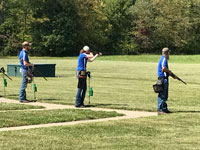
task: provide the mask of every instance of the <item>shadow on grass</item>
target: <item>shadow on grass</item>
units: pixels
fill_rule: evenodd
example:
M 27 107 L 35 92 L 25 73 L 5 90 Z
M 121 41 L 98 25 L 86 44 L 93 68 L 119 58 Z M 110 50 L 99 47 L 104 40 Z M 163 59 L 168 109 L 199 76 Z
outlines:
M 115 77 L 111 76 L 113 77 L 107 76 L 95 76 L 95 78 L 99 78 L 110 79 L 116 79 L 127 80 L 131 80 L 135 81 L 133 80 L 138 81 L 138 80 L 141 81 L 150 81 L 154 82 L 154 80 L 153 79 L 141 78 L 125 77 L 118 77 L 120 76 Z
M 124 107 L 124 104 L 87 104 L 89 105 L 85 105 L 85 107 L 101 107 L 112 106 L 110 105 L 115 106 L 122 106 L 123 105 Z M 127 105 L 126 104 L 126 106 L 127 106 Z
M 85 105 L 85 107 L 97 107 L 100 106 L 98 107 L 103 106 L 109 106 L 113 104 L 87 104 L 89 105 Z
M 200 113 L 200 111 L 197 111 L 190 110 L 186 111 L 173 111 L 173 113 Z
M 67 77 L 72 78 L 70 77 L 75 77 L 75 75 L 70 75 L 72 74 L 68 75 L 56 75 L 55 78 L 62 78 Z
M 16 97 L 14 96 L 19 96 L 19 94 L 8 94 L 7 96 Z
M 61 99 L 52 98 L 48 98 L 46 99 L 40 99 L 43 101 L 54 101 L 59 100 Z

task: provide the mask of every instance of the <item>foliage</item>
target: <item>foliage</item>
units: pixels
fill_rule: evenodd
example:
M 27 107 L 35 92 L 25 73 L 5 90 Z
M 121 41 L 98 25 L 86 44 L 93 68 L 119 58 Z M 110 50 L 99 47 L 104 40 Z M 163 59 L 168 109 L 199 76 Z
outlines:
M 120 0 L 105 0 L 104 2 L 104 6 L 103 10 L 108 20 L 110 27 L 111 28 L 109 33 L 108 36 L 107 48 L 111 49 L 114 54 L 119 54 L 123 53 L 126 54 L 130 54 L 134 53 L 134 44 L 130 38 L 128 33 L 131 27 L 130 16 L 128 12 L 128 9 L 133 5 L 135 1 L 133 0 L 126 0 L 128 1 Z
M 18 23 L 15 23 L 19 21 L 19 18 L 16 12 L 18 10 L 11 7 L 19 8 L 19 7 L 15 2 L 9 1 L 6 2 L 3 0 L 1 2 L 1 7 L 0 12 L 1 12 L 0 37 L 0 50 L 1 54 L 6 55 L 11 55 L 14 48 L 18 48 L 19 39 L 18 38 L 15 34 L 20 32 L 20 29 Z M 15 54 L 16 56 L 16 53 Z
M 85 45 L 89 45 L 91 49 L 99 50 L 106 54 L 127 54 L 150 53 L 160 53 L 160 49 L 167 46 L 171 48 L 175 54 L 195 54 L 200 53 L 199 41 L 200 37 L 199 29 L 200 25 L 200 0 L 194 0 L 125 0 L 52 0 L 0 0 L 0 55 L 17 55 L 21 48 L 21 43 L 26 40 L 33 43 L 31 54 L 35 56 L 71 56 L 78 55 L 81 48 Z
M 74 5 L 72 0 L 67 1 L 53 0 L 50 0 L 46 1 L 42 1 L 38 7 L 38 3 L 36 3 L 33 12 L 33 16 L 35 20 L 35 21 L 32 25 L 33 42 L 34 46 L 33 50 L 34 54 L 35 55 L 39 55 L 60 56 L 73 55 L 73 50 L 77 50 L 76 44 L 78 40 L 78 36 L 79 24 L 75 6 Z
M 161 0 L 141 0 L 136 2 L 136 4 L 130 9 L 131 15 L 132 13 L 133 18 L 132 22 L 134 27 L 132 33 L 134 40 L 137 44 L 139 50 L 143 53 L 159 52 L 163 47 L 169 47 L 173 49 L 175 53 L 197 53 L 197 50 L 199 50 L 199 29 L 200 17 L 199 19 L 200 13 L 200 2 L 193 0 L 171 0 L 167 1 Z
M 94 50 L 99 50 L 104 51 L 105 47 L 105 45 L 108 39 L 107 35 L 110 29 L 109 30 L 109 25 L 107 21 L 107 19 L 104 13 L 102 12 L 103 2 L 102 0 L 92 0 L 94 1 L 88 0 L 77 0 L 75 1 L 74 2 L 78 8 L 77 11 L 78 15 L 80 18 L 80 22 L 79 41 L 78 43 L 80 48 L 84 47 L 82 46 L 84 45 L 88 45 Z

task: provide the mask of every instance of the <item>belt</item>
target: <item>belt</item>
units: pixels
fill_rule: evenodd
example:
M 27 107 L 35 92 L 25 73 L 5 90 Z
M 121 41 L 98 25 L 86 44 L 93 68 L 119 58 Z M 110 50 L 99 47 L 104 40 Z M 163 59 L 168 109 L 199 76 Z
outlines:
M 168 79 L 168 77 L 158 77 L 158 79 Z

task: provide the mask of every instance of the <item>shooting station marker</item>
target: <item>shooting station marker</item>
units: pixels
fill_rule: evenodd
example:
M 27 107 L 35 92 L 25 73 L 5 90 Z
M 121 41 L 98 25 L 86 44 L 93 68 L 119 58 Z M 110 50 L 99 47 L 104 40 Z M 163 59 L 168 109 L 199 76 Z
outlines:
M 157 112 L 151 112 L 137 111 L 121 110 L 113 109 L 95 108 L 91 108 L 87 107 L 89 108 L 79 108 L 79 109 L 83 109 L 95 111 L 114 111 L 121 114 L 124 114 L 124 116 L 107 118 L 100 119 L 86 120 L 77 121 L 58 123 L 40 124 L 36 125 L 32 125 L 15 127 L 4 128 L 0 128 L 0 132 L 3 131 L 21 130 L 28 129 L 46 127 L 60 126 L 73 125 L 87 123 L 92 123 L 108 121 L 114 120 L 131 119 L 142 117 L 157 116 Z M 45 110 L 60 109 L 78 109 L 70 105 L 62 105 L 58 104 L 42 103 L 37 102 L 35 103 L 23 103 L 27 105 L 41 106 L 45 107 Z M 19 101 L 15 100 L 6 99 L 4 98 L 0 98 L 0 104 L 1 102 L 8 103 L 19 103 Z

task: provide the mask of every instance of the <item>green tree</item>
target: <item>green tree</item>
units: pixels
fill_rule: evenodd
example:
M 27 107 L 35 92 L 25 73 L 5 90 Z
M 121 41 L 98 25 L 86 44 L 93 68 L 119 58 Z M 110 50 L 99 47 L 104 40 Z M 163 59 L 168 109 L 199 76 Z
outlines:
M 102 50 L 101 51 L 105 49 L 105 45 L 108 39 L 109 25 L 106 17 L 102 11 L 103 4 L 102 0 L 92 0 L 94 1 L 88 0 L 75 0 L 74 3 L 76 4 L 77 10 L 77 11 L 80 21 L 79 42 L 79 47 L 82 48 L 84 44 L 85 45 L 89 45 L 92 49 L 98 50 Z
M 77 15 L 76 8 L 73 2 L 73 0 L 52 0 L 42 1 L 37 0 L 40 2 L 35 3 L 34 1 L 32 4 L 33 8 L 33 17 L 34 21 L 31 25 L 32 30 L 33 48 L 34 55 L 41 55 L 58 56 L 62 56 L 73 55 L 75 50 L 77 49 L 77 45 L 79 28 L 79 16 Z
M 107 49 L 114 50 L 112 51 L 116 54 L 120 54 L 124 53 L 125 54 L 129 54 L 134 53 L 134 45 L 132 40 L 129 35 L 129 31 L 131 27 L 130 16 L 130 15 L 128 12 L 129 8 L 135 3 L 135 0 L 125 0 L 127 1 L 121 0 L 104 0 L 104 8 L 103 10 L 108 20 L 110 27 L 108 36 Z
M 85 45 L 89 45 L 93 49 L 104 49 L 104 46 L 107 40 L 107 34 L 106 36 L 108 26 L 105 15 L 102 13 L 101 8 L 102 8 L 101 1 L 97 0 L 92 1 L 88 0 L 72 0 L 68 1 L 64 0 L 58 0 L 56 1 L 52 0 L 42 1 L 36 0 L 40 2 L 33 1 L 32 5 L 33 17 L 34 20 L 31 26 L 32 30 L 33 48 L 34 55 L 40 55 L 61 56 L 78 55 L 81 48 Z
M 189 21 L 191 24 L 190 32 L 189 36 L 190 38 L 187 45 L 185 49 L 186 49 L 185 53 L 190 54 L 199 54 L 200 52 L 200 43 L 199 45 L 200 41 L 200 1 L 196 0 L 192 1 L 191 0 L 191 4 L 189 10 L 189 16 L 190 20 Z
M 194 49 L 198 49 L 198 43 L 199 39 L 196 34 L 199 23 L 199 12 L 200 12 L 198 0 L 167 0 L 169 1 L 161 0 L 141 0 L 136 2 L 136 4 L 130 9 L 133 19 L 132 18 L 133 26 L 133 30 L 132 34 L 134 38 L 135 43 L 137 43 L 137 47 L 141 53 L 159 52 L 164 47 L 169 47 L 176 51 L 173 53 L 193 53 L 190 48 L 192 44 Z
M 31 37 L 28 31 L 28 24 L 30 24 L 30 19 L 27 19 L 31 16 L 31 12 L 29 10 L 28 0 L 16 0 L 18 1 L 10 0 L 2 0 L 0 4 L 0 12 L 1 16 L 0 23 L 0 38 L 1 48 L 0 46 L 1 55 L 17 55 L 21 46 L 22 41 L 26 39 L 30 41 Z

